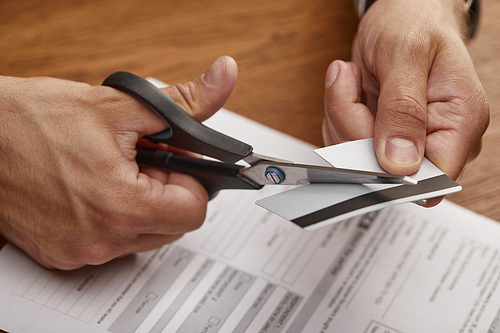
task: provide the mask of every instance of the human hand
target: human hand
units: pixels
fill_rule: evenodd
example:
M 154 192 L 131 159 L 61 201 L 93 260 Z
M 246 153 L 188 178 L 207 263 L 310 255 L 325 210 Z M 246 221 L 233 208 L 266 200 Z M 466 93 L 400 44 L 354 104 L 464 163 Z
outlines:
M 166 123 L 152 111 L 130 96 L 110 87 L 96 86 L 51 78 L 32 78 L 28 79 L 0 77 L 0 234 L 23 250 L 43 266 L 61 269 L 72 269 L 87 265 L 101 264 L 125 254 L 156 248 L 175 240 L 185 233 L 199 227 L 204 220 L 208 196 L 203 187 L 190 176 L 139 167 L 135 161 L 137 141 L 143 136 L 166 130 Z M 194 117 L 201 121 L 209 117 L 223 105 L 233 89 L 237 75 L 237 65 L 231 57 L 221 57 L 198 79 L 163 89 L 173 100 Z
M 465 31 L 465 14 L 462 0 L 435 0 L 420 2 L 403 2 L 396 0 L 377 0 L 365 14 L 361 20 L 353 46 L 353 62 L 334 61 L 328 69 L 326 77 L 325 114 L 323 133 L 325 145 L 363 138 L 374 137 L 375 149 L 379 163 L 389 173 L 409 175 L 417 171 L 424 155 L 451 178 L 456 179 L 462 171 L 467 161 L 476 157 L 481 148 L 481 138 L 489 123 L 489 109 L 487 99 L 476 73 L 464 41 Z M 432 201 L 429 205 L 437 204 L 440 199 Z

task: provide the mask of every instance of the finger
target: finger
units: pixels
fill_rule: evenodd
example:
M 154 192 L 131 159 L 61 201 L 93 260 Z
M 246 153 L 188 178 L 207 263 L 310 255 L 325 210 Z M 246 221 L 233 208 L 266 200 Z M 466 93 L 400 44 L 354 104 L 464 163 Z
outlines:
M 326 79 L 325 102 L 325 120 L 323 130 L 325 140 L 334 142 L 324 142 L 328 144 L 373 137 L 374 118 L 370 111 L 365 105 L 361 103 L 361 75 L 359 70 L 355 64 L 337 60 L 332 63 L 327 70 Z
M 424 55 L 415 55 L 408 57 L 396 55 L 379 69 L 380 92 L 374 130 L 375 149 L 379 163 L 387 172 L 397 174 L 411 174 L 417 171 L 423 159 L 425 148 L 427 117 L 427 89 L 428 65 L 419 59 L 429 59 Z
M 189 82 L 168 87 L 163 89 L 176 103 L 192 116 L 200 121 L 206 120 L 224 105 L 235 85 L 238 73 L 237 65 L 234 59 L 228 56 L 222 56 L 215 61 L 210 67 L 207 72 L 195 80 Z
M 167 185 L 141 172 L 137 178 L 138 184 L 137 189 L 138 195 L 131 205 L 135 218 L 131 221 L 135 228 L 128 230 L 131 235 L 140 233 L 159 234 L 163 235 L 185 233 L 196 229 L 200 227 L 205 219 L 206 209 L 208 201 L 208 194 L 202 185 L 195 179 L 186 175 L 175 173 L 168 173 Z
M 426 141 L 426 156 L 452 179 L 457 179 L 463 171 L 466 164 L 478 156 L 481 150 L 482 144 L 481 139 L 489 124 L 489 107 L 486 95 L 473 68 L 472 62 L 468 56 L 467 50 L 464 49 L 463 53 L 455 52 L 445 53 L 436 58 L 434 67 L 445 68 L 445 64 L 440 63 L 452 62 L 460 69 L 441 75 L 431 76 L 429 82 L 428 103 L 429 119 L 427 129 L 428 135 Z M 449 81 L 442 82 L 443 77 Z
M 467 129 L 457 130 L 440 130 L 429 135 L 426 140 L 426 157 L 430 160 L 441 170 L 454 180 L 456 180 L 464 170 L 466 164 L 476 158 L 480 152 L 482 147 L 481 138 L 473 137 L 472 130 Z

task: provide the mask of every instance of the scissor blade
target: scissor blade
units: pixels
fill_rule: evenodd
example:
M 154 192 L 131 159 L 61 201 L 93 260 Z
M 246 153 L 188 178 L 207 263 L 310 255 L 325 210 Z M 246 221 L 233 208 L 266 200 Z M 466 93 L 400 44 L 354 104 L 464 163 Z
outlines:
M 275 184 L 290 185 L 300 185 L 314 183 L 338 183 L 361 184 L 417 184 L 416 180 L 410 177 L 390 174 L 337 168 L 333 167 L 298 164 L 287 162 L 277 162 L 262 161 L 244 169 L 239 173 L 261 185 Z

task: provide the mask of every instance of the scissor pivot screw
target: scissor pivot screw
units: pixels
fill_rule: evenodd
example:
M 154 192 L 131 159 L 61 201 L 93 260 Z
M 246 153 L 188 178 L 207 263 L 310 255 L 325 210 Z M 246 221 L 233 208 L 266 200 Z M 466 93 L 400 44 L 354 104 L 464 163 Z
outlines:
M 285 179 L 285 173 L 280 169 L 276 167 L 268 167 L 265 172 L 265 176 L 268 181 L 274 184 L 281 184 Z

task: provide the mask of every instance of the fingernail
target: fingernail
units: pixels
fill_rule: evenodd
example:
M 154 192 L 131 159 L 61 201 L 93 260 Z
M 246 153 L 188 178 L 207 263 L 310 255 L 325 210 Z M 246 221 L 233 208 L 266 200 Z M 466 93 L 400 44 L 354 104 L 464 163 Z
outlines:
M 404 165 L 410 165 L 415 164 L 418 160 L 418 151 L 416 145 L 411 141 L 403 138 L 395 137 L 387 141 L 386 146 L 386 150 L 385 152 L 388 159 L 397 164 Z
M 220 84 L 224 79 L 226 75 L 226 70 L 225 61 L 223 57 L 220 57 L 214 62 L 206 72 L 206 73 L 202 75 L 202 80 L 209 86 L 216 86 Z
M 328 67 L 325 80 L 325 85 L 327 89 L 333 84 L 337 77 L 339 72 L 340 68 L 339 64 L 336 62 L 334 62 Z

